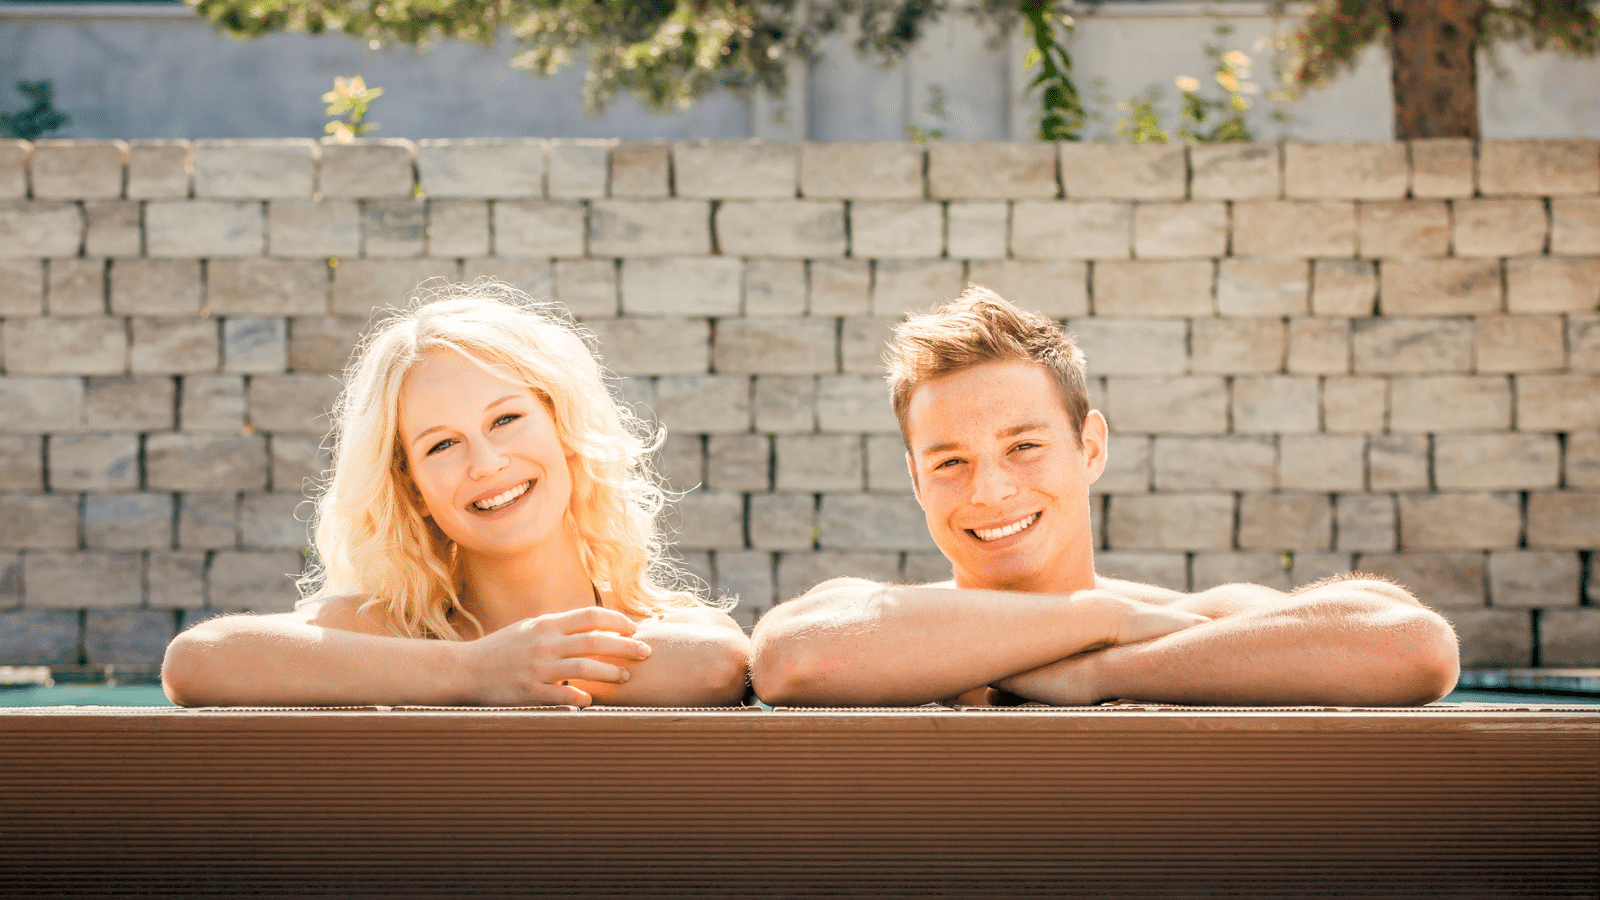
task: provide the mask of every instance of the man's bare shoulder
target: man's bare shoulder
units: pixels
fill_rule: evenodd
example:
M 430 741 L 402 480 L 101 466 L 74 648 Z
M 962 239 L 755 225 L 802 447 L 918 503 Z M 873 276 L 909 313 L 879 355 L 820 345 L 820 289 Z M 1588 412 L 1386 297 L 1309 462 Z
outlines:
M 1170 605 L 1188 600 L 1194 595 L 1159 586 L 1113 578 L 1096 574 L 1095 589 L 1126 599 L 1158 605 Z

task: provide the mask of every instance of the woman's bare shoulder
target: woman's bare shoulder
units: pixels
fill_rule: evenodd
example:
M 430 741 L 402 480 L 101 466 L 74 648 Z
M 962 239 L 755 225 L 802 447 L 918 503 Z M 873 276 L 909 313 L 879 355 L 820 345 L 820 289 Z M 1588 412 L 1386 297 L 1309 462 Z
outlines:
M 658 614 L 655 618 L 662 622 L 723 627 L 743 632 L 743 630 L 734 619 L 725 612 L 710 606 L 696 605 L 670 609 Z
M 326 628 L 385 636 L 395 635 L 394 629 L 390 627 L 377 605 L 371 602 L 375 598 L 366 594 L 347 594 L 309 601 L 290 613 L 280 614 L 278 618 Z

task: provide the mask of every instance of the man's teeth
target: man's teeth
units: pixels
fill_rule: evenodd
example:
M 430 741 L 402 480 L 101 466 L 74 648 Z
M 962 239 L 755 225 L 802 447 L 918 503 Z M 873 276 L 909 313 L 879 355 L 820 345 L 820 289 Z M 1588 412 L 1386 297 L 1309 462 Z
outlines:
M 1038 518 L 1039 514 L 1035 513 L 1008 526 L 994 529 L 983 530 L 977 529 L 973 530 L 974 535 L 979 539 L 986 542 L 997 540 L 1017 533 L 1031 526 Z
M 492 511 L 505 506 L 526 492 L 531 486 L 529 482 L 524 483 L 488 499 L 474 502 L 473 507 L 483 511 Z

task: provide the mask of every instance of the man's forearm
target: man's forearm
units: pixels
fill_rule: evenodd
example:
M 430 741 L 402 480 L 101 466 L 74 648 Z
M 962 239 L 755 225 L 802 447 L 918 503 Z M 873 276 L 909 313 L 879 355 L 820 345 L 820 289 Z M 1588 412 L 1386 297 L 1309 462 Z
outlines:
M 771 612 L 756 628 L 751 669 L 754 688 L 763 701 L 780 705 L 913 705 L 948 698 L 1084 650 L 1113 643 L 1135 625 L 1163 634 L 1201 619 L 1185 612 L 1150 607 L 1096 591 L 1082 591 L 1066 596 L 889 585 L 842 578 Z
M 1435 700 L 1453 687 L 1458 671 L 1456 643 L 1448 624 L 1431 611 L 1401 599 L 1394 589 L 1365 582 L 1343 582 L 1307 595 L 1277 595 L 1283 600 L 1150 641 L 1107 648 L 1071 658 L 998 682 L 1000 688 L 1031 699 L 1066 705 L 1081 705 L 1116 699 L 1208 705 L 1415 705 Z M 1196 597 L 1197 603 L 1230 603 L 1226 594 Z

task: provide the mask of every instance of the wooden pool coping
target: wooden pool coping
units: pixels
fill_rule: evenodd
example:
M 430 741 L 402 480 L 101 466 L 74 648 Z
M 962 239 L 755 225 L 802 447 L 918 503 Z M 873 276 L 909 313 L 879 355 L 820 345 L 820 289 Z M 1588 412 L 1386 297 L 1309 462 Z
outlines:
M 435 896 L 506 893 L 571 896 L 1323 896 L 1594 897 L 1600 887 L 1600 707 L 1540 703 L 1434 706 L 1414 709 L 1107 707 L 714 710 L 377 708 L 337 709 L 16 708 L 0 711 L 0 819 L 11 862 L 0 874 L 5 896 L 68 894 Z

